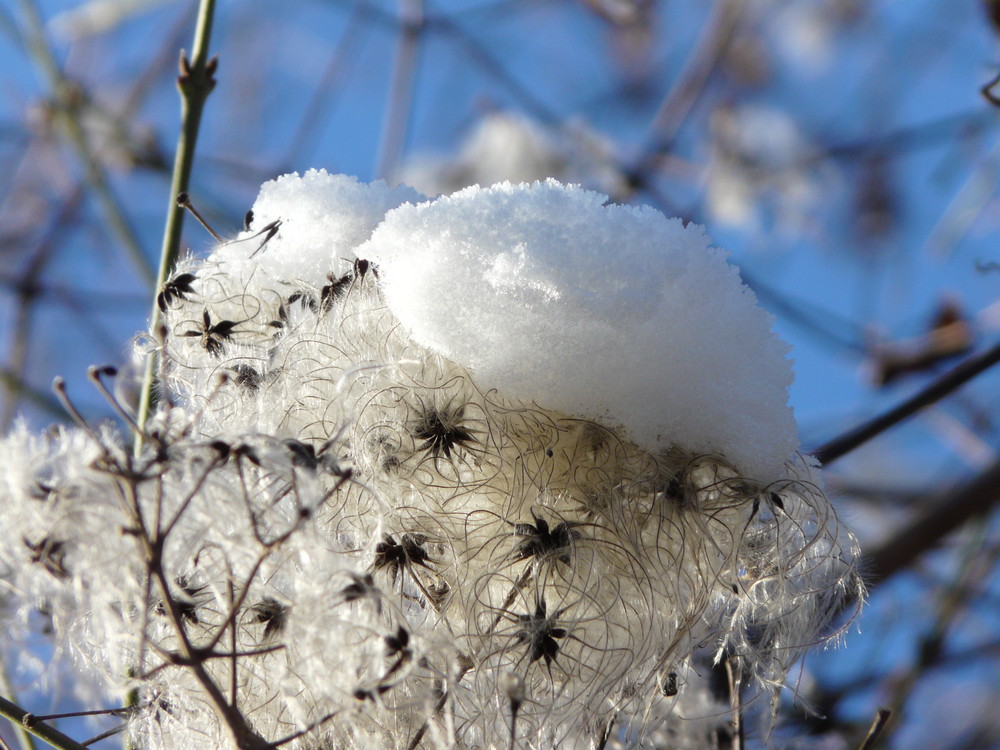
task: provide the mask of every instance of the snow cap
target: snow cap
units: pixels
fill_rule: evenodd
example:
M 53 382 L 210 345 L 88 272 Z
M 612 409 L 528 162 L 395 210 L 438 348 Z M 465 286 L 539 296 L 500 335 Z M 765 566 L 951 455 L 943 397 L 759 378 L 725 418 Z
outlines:
M 323 170 L 310 169 L 301 176 L 297 173 L 286 174 L 263 184 L 253 208 L 253 221 L 249 230 L 240 234 L 236 241 L 223 246 L 214 254 L 217 261 L 242 263 L 251 257 L 273 278 L 289 280 L 295 279 L 317 286 L 323 286 L 326 274 L 337 259 L 354 261 L 353 249 L 367 239 L 388 210 L 404 203 L 424 200 L 424 196 L 408 186 L 390 187 L 382 180 L 364 184 L 352 176 L 330 174 Z M 257 251 L 266 234 L 260 236 L 261 231 L 274 221 L 280 221 L 277 231 L 261 250 Z
M 665 217 L 653 208 L 605 205 L 608 196 L 551 180 L 531 184 L 475 186 L 437 200 L 393 209 L 356 254 L 377 263 L 387 305 L 417 342 L 468 368 L 481 389 L 496 389 L 501 395 L 623 427 L 629 437 L 651 450 L 676 444 L 690 451 L 721 454 L 750 477 L 767 482 L 784 475 L 784 464 L 798 448 L 797 429 L 787 400 L 792 374 L 787 346 L 771 331 L 773 317 L 760 308 L 723 250 L 712 247 L 703 228 Z

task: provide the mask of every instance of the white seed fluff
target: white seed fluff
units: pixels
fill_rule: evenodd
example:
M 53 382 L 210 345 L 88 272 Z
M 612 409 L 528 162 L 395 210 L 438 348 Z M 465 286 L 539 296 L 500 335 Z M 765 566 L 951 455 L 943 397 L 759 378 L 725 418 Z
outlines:
M 470 190 L 426 204 L 412 191 L 314 171 L 280 178 L 263 186 L 250 232 L 178 267 L 159 295 L 164 326 L 137 347 L 159 350 L 162 394 L 138 450 L 111 427 L 52 431 L 35 438 L 22 427 L 0 441 L 0 606 L 0 626 L 21 644 L 39 628 L 104 691 L 138 693 L 128 729 L 149 750 L 313 748 L 607 747 L 715 747 L 729 730 L 729 712 L 710 700 L 705 659 L 726 657 L 749 688 L 777 696 L 803 651 L 833 636 L 840 612 L 863 601 L 856 546 L 821 490 L 819 473 L 799 456 L 786 395 L 790 372 L 785 348 L 734 269 L 700 231 L 648 209 L 603 205 L 605 196 L 553 182 Z M 18 648 L 2 642 L 0 655 L 7 664 Z
M 780 476 L 799 443 L 787 391 L 792 375 L 787 346 L 771 331 L 772 317 L 759 307 L 722 250 L 712 247 L 702 228 L 668 218 L 652 208 L 606 205 L 607 196 L 553 181 L 473 187 L 430 202 L 393 209 L 356 254 L 377 263 L 388 306 L 417 342 L 468 368 L 481 387 L 576 415 L 620 424 L 636 442 L 651 448 L 673 445 L 725 456 L 742 472 L 766 482 Z

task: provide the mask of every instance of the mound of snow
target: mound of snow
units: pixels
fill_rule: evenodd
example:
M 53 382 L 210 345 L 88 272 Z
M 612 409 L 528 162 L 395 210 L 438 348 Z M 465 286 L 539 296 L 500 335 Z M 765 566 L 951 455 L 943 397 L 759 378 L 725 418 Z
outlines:
M 638 443 L 653 448 L 677 444 L 689 450 L 722 454 L 748 475 L 767 481 L 783 475 L 784 465 L 798 447 L 797 432 L 787 397 L 792 375 L 787 346 L 771 331 L 772 317 L 760 308 L 723 251 L 712 247 L 702 228 L 668 218 L 652 208 L 605 205 L 607 196 L 550 180 L 543 183 L 474 187 L 425 203 L 392 209 L 355 255 L 377 263 L 387 305 L 417 341 L 468 368 L 482 389 L 496 389 L 504 396 L 619 425 Z

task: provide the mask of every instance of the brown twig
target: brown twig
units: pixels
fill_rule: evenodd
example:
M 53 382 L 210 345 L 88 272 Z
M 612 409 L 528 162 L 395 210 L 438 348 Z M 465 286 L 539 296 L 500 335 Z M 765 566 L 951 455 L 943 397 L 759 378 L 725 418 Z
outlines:
M 1000 72 L 994 78 L 980 88 L 981 95 L 991 104 L 996 107 L 1000 107 L 1000 97 L 993 93 L 993 89 L 1000 83 Z
M 956 491 L 943 496 L 929 510 L 896 533 L 865 556 L 864 565 L 868 577 L 876 581 L 883 580 L 908 567 L 921 555 L 936 545 L 939 541 L 974 517 L 982 516 L 994 509 L 1000 501 L 1000 461 Z
M 891 715 L 890 711 L 884 708 L 880 708 L 868 731 L 866 736 L 858 750 L 871 750 Z
M 868 441 L 943 398 L 1000 361 L 1000 341 L 991 348 L 967 359 L 913 396 L 889 411 L 865 423 L 826 443 L 816 450 L 812 454 L 822 465 L 826 465 L 854 450 Z

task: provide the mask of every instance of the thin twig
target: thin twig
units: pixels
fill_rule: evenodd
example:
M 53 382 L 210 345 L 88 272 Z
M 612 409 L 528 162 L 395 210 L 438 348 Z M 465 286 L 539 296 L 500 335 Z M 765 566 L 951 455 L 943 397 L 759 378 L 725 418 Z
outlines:
M 693 52 L 686 59 L 685 66 L 662 101 L 652 121 L 651 129 L 655 135 L 655 142 L 661 144 L 671 142 L 704 90 L 709 78 L 732 39 L 742 10 L 741 3 L 730 0 L 717 0 Z
M 877 713 L 876 717 L 873 721 L 863 742 L 859 747 L 859 750 L 871 750 L 891 715 L 890 711 L 881 707 Z
M 32 737 L 22 725 L 16 724 L 14 728 L 20 750 L 37 750 Z M 13 686 L 9 680 L 5 664 L 0 663 L 0 694 L 6 695 L 16 699 L 16 695 Z
M 222 236 L 218 234 L 196 208 L 191 201 L 188 193 L 184 192 L 177 195 L 176 199 L 177 205 L 182 207 L 189 211 L 198 222 L 206 229 L 216 242 L 223 242 Z
M 859 447 L 873 438 L 948 395 L 973 378 L 1000 362 L 1000 342 L 991 348 L 966 360 L 930 384 L 918 393 L 898 406 L 830 441 L 818 448 L 813 454 L 820 464 L 826 465 Z
M 32 723 L 30 714 L 14 703 L 0 696 L 0 715 L 39 738 L 58 750 L 86 750 L 85 746 L 79 743 L 45 723 Z
M 891 712 L 899 713 L 904 709 L 919 681 L 932 669 L 940 663 L 942 655 L 949 650 L 948 637 L 972 603 L 979 600 L 990 577 L 989 572 L 995 565 L 1000 548 L 990 544 L 989 524 L 983 519 L 978 519 L 964 535 L 959 560 L 948 580 L 939 585 L 935 594 L 936 604 L 928 608 L 931 622 L 915 645 L 912 665 L 904 672 L 890 679 L 885 704 Z
M 996 462 L 992 467 L 953 492 L 947 493 L 922 515 L 902 528 L 880 545 L 865 555 L 864 566 L 868 577 L 874 583 L 888 578 L 911 565 L 918 557 L 932 548 L 942 539 L 974 517 L 984 516 L 1000 504 L 1000 462 Z
M 31 402 L 37 407 L 42 409 L 57 418 L 63 418 L 65 413 L 57 401 L 46 393 L 36 388 L 14 372 L 4 366 L 0 366 L 0 383 L 8 392 L 8 397 L 13 401 L 15 397 L 24 399 Z M 8 422 L 4 419 L 2 425 L 4 430 L 10 427 Z
M 60 407 L 44 394 L 40 394 L 29 386 L 25 379 L 29 349 L 28 345 L 32 337 L 36 305 L 43 291 L 41 281 L 57 253 L 59 236 L 65 227 L 75 219 L 82 205 L 85 193 L 84 184 L 80 182 L 66 196 L 52 218 L 18 278 L 12 279 L 11 287 L 17 298 L 17 309 L 9 329 L 12 333 L 6 358 L 7 365 L 0 374 L 0 382 L 7 392 L 7 399 L 0 413 L 0 433 L 7 432 L 17 414 L 18 401 L 23 397 L 33 400 L 44 408 L 55 407 L 55 411 L 47 409 L 58 417 L 63 417 Z
M 177 195 L 187 192 L 191 174 L 196 144 L 205 103 L 215 84 L 214 74 L 217 67 L 217 59 L 208 57 L 215 0 L 201 0 L 191 60 L 182 50 L 180 61 L 181 73 L 177 80 L 182 102 L 182 118 L 172 177 L 166 225 L 156 283 L 157 291 L 162 287 L 179 254 L 184 215 L 184 209 L 176 203 Z M 147 358 L 137 419 L 140 429 L 144 428 L 153 403 L 158 356 L 151 354 Z M 161 324 L 161 313 L 154 296 L 149 329 L 154 332 Z M 136 452 L 142 445 L 142 431 L 135 438 Z
M 357 3 L 350 13 L 325 69 L 289 144 L 287 152 L 278 163 L 283 166 L 276 170 L 278 174 L 293 171 L 295 166 L 309 160 L 304 157 L 311 152 L 329 111 L 335 104 L 335 94 L 342 84 L 349 64 L 361 59 L 357 52 L 366 36 L 370 33 L 371 25 L 365 22 L 368 9 L 367 3 Z
M 407 746 L 407 750 L 416 750 L 423 738 L 429 728 L 431 719 L 439 715 L 443 710 L 447 702 L 448 695 L 445 691 L 439 698 L 435 706 L 432 714 L 425 721 L 411 739 L 410 743 Z
M 120 714 L 127 710 L 127 706 L 109 709 L 100 709 L 84 711 L 79 711 L 42 715 L 30 714 L 30 723 L 41 721 L 50 721 L 55 719 L 92 716 L 98 716 Z
M 992 91 L 1000 81 L 1000 72 L 995 77 L 981 87 L 980 90 L 981 95 L 991 104 L 996 107 L 1000 107 L 1000 98 Z
M 237 672 L 238 668 L 237 659 L 237 609 L 235 605 L 235 594 L 232 580 L 228 580 L 228 594 L 231 613 L 228 623 L 230 634 L 230 639 L 231 661 L 230 668 L 231 672 L 230 677 L 230 703 L 233 708 L 236 708 L 238 703 L 238 676 Z M 248 580 L 246 588 L 249 589 L 251 583 Z
M 82 743 L 85 746 L 89 747 L 103 740 L 121 733 L 128 727 L 127 723 L 123 723 L 119 725 L 90 738 Z

